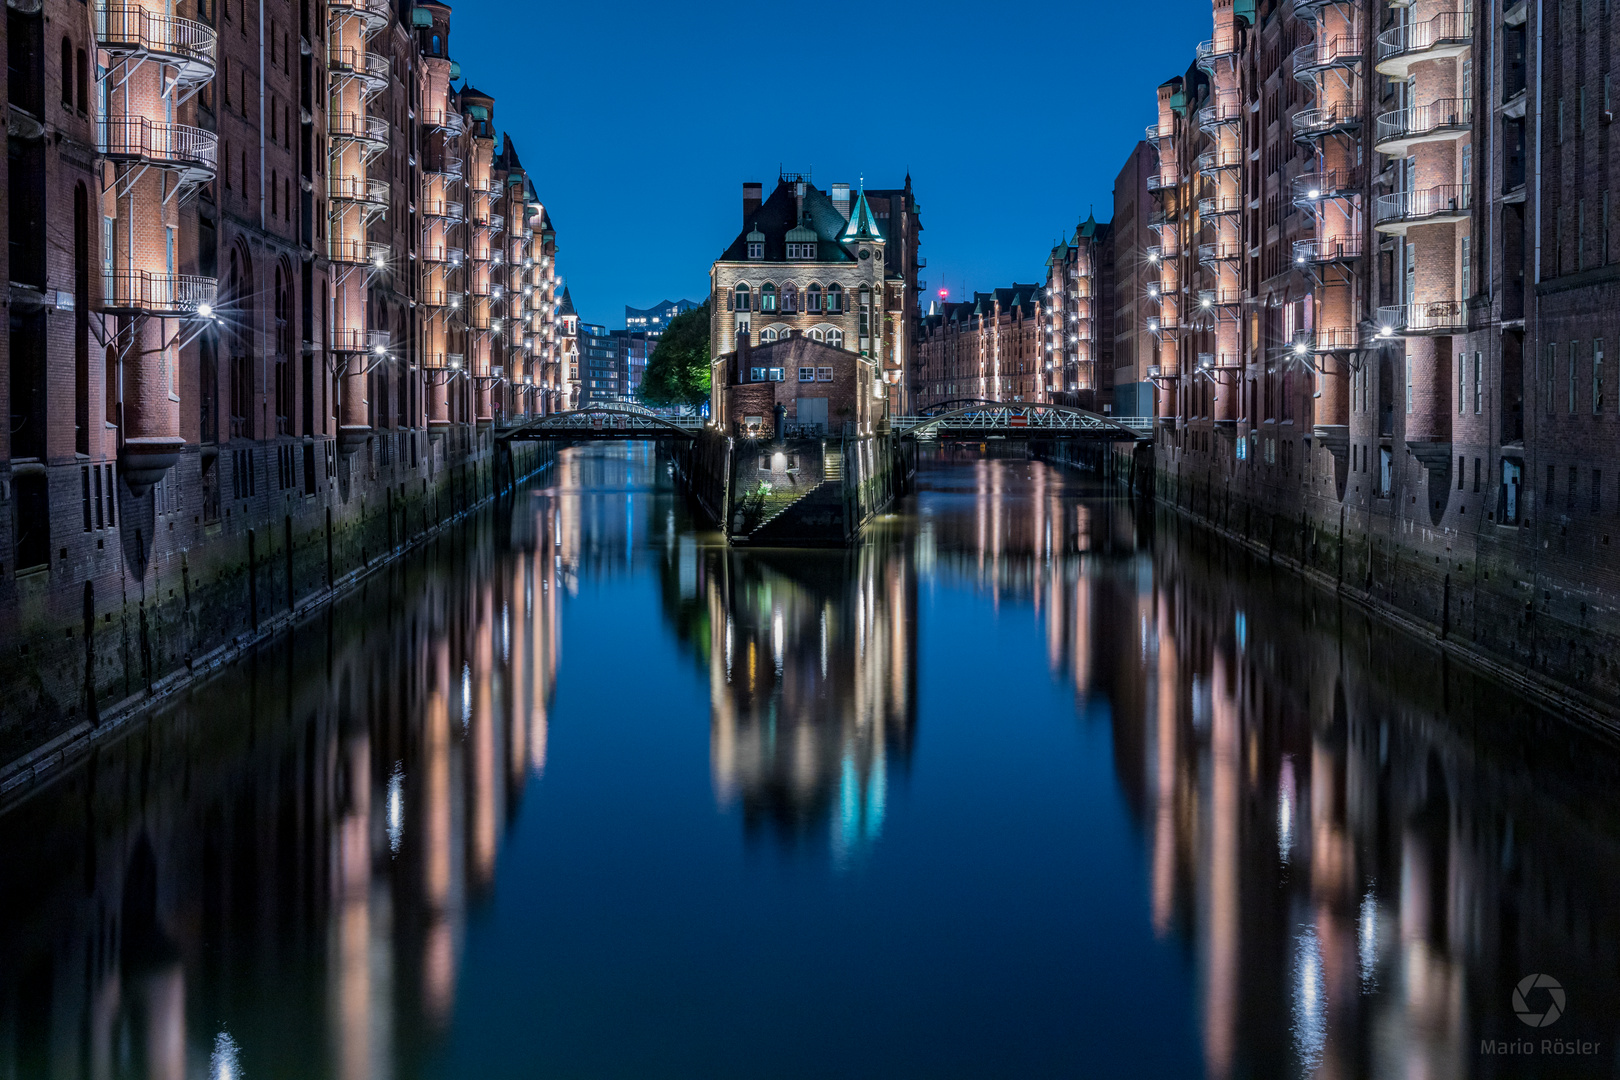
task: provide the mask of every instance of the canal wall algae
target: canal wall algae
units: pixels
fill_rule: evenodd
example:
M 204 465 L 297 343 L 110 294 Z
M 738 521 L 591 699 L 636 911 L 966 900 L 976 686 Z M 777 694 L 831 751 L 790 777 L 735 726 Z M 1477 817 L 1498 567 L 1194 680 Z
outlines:
M 1237 473 L 1208 464 L 1207 455 L 1169 433 L 1170 445 L 1131 449 L 1041 444 L 1031 447 L 1037 457 L 1098 474 L 1185 519 L 1399 625 L 1415 635 L 1584 720 L 1613 728 L 1620 725 L 1620 605 L 1606 583 L 1609 534 L 1572 533 L 1570 525 L 1525 512 L 1519 525 L 1503 526 L 1482 515 L 1471 532 L 1431 523 L 1410 493 L 1404 511 L 1386 498 L 1354 503 L 1367 477 L 1354 473 L 1339 476 L 1316 469 L 1319 490 L 1300 490 L 1269 474 L 1289 466 L 1250 461 L 1251 471 Z M 1347 484 L 1352 498 L 1341 502 Z
M 445 525 L 548 467 L 556 453 L 551 443 L 507 445 L 468 427 L 436 440 L 421 432 L 378 432 L 352 456 L 332 455 L 309 494 L 301 476 L 292 485 L 276 484 L 275 461 L 263 453 L 258 483 L 220 500 L 216 520 L 208 520 L 199 453 L 181 454 L 175 487 L 157 486 L 141 498 L 119 488 L 116 566 L 81 582 L 60 582 L 53 570 L 19 578 L 19 604 L 6 610 L 2 637 L 14 644 L 0 659 L 0 794 L 28 783 L 129 716 L 307 615 Z

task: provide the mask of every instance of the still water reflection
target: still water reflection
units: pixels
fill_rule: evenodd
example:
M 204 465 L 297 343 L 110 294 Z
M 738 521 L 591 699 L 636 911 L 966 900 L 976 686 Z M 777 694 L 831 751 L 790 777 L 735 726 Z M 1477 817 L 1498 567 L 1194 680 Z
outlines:
M 351 601 L 211 682 L 0 817 L 0 1077 L 960 1076 L 1612 1076 L 1620 1043 L 1620 858 L 1615 751 L 1304 588 L 1036 462 L 963 453 L 924 461 L 921 491 L 855 553 L 731 551 L 693 526 L 650 448 L 621 446 L 566 452 L 549 483 L 395 567 Z M 1512 996 L 1530 974 L 1553 975 L 1565 993 L 1559 1017 L 1544 986 Z

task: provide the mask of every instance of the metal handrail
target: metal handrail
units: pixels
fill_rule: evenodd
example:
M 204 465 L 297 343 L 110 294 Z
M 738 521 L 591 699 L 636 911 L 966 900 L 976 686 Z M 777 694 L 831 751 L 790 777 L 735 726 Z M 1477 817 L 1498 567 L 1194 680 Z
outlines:
M 1341 197 L 1355 192 L 1359 185 L 1359 172 L 1351 169 L 1328 169 L 1298 175 L 1291 180 L 1293 200 L 1297 203 L 1313 203 L 1321 199 Z
M 155 273 L 142 270 L 124 269 L 104 274 L 105 295 L 103 305 L 106 309 L 182 313 L 196 312 L 202 305 L 214 305 L 217 300 L 217 279 L 198 275 Z
M 1215 148 L 1202 152 L 1196 160 L 1196 169 L 1202 176 L 1226 169 L 1240 167 L 1242 160 L 1242 150 L 1235 148 Z
M 1426 21 L 1398 25 L 1380 34 L 1377 40 L 1377 58 L 1380 63 L 1405 55 L 1430 50 L 1448 42 L 1465 43 L 1473 39 L 1473 12 L 1469 10 L 1440 12 Z
M 110 117 L 100 121 L 100 152 L 107 156 L 145 159 L 161 163 L 186 164 L 212 172 L 217 170 L 218 134 L 192 125 L 153 122 L 143 117 Z
M 1240 196 L 1223 195 L 1201 197 L 1198 203 L 1199 217 L 1205 218 L 1242 212 L 1242 200 Z
M 1209 103 L 1198 110 L 1197 119 L 1200 129 L 1207 132 L 1216 127 L 1238 121 L 1242 115 L 1243 103 L 1240 93 L 1232 90 L 1216 91 Z
M 1437 100 L 1428 104 L 1384 113 L 1377 118 L 1377 143 L 1417 137 L 1451 128 L 1472 126 L 1473 98 L 1450 98 Z
M 328 174 L 328 195 L 333 200 L 350 201 L 387 206 L 390 202 L 390 187 L 388 181 L 373 178 Z
M 1316 71 L 1336 67 L 1344 67 L 1360 62 L 1363 50 L 1363 42 L 1359 34 L 1346 34 L 1318 40 L 1302 45 L 1294 51 L 1292 67 L 1296 78 L 1306 78 Z
M 1462 301 L 1445 300 L 1403 305 L 1383 306 L 1378 309 L 1378 319 L 1381 329 L 1394 333 L 1420 333 L 1430 331 L 1443 331 L 1467 328 L 1466 306 Z
M 343 46 L 334 41 L 328 49 L 328 67 L 335 72 L 347 71 L 359 76 L 386 83 L 391 71 L 391 65 L 387 57 L 356 46 Z
M 1294 241 L 1293 250 L 1296 264 L 1336 262 L 1360 258 L 1363 252 L 1363 238 L 1359 235 L 1346 235 L 1327 239 L 1313 238 Z
M 213 66 L 217 47 L 217 32 L 201 22 L 175 16 L 168 16 L 129 4 L 109 4 L 94 11 L 97 43 L 110 51 L 141 50 L 179 57 L 194 63 Z
M 1428 189 L 1390 193 L 1379 196 L 1376 202 L 1375 220 L 1379 222 L 1409 220 L 1470 211 L 1472 189 L 1470 185 L 1440 185 Z
M 424 114 L 423 119 L 424 125 L 430 128 L 442 128 L 452 133 L 460 133 L 464 128 L 464 118 L 459 111 L 447 109 L 430 111 Z
M 327 132 L 330 137 L 362 140 L 387 145 L 389 141 L 389 126 L 386 118 L 354 113 L 329 113 Z
M 1328 133 L 1337 128 L 1346 127 L 1359 122 L 1361 106 L 1358 100 L 1352 99 L 1334 102 L 1314 109 L 1302 110 L 1294 114 L 1292 123 L 1296 138 L 1306 138 Z

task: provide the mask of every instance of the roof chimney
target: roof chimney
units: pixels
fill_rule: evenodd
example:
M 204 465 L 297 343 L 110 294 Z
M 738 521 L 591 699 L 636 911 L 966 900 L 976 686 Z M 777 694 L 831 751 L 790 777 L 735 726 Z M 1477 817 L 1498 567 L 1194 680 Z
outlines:
M 743 183 L 743 215 L 746 223 L 760 208 L 763 201 L 762 184 L 758 182 Z
M 836 208 L 847 222 L 851 209 L 850 186 L 846 183 L 836 183 L 831 186 L 831 198 Z

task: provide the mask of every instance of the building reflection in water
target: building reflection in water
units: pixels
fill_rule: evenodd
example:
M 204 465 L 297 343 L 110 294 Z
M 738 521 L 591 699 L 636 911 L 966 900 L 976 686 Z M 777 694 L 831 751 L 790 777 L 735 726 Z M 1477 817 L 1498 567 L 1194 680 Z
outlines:
M 0 816 L 0 971 L 0 1077 L 415 1076 L 454 1019 L 466 924 L 497 878 L 508 823 L 547 767 L 548 721 L 559 669 L 561 600 L 585 581 L 650 570 L 664 615 L 708 677 L 710 765 L 715 801 L 738 812 L 748 837 L 826 854 L 834 869 L 882 859 L 886 811 L 905 794 L 923 679 L 918 645 L 919 591 L 954 587 L 992 598 L 999 614 L 1034 612 L 1052 677 L 1073 689 L 1078 723 L 1108 725 L 1119 797 L 1139 826 L 1141 922 L 1196 965 L 1203 1061 L 1209 1075 L 1458 1076 L 1480 1073 L 1479 1040 L 1522 1037 L 1509 994 L 1526 973 L 1552 973 L 1570 992 L 1559 1036 L 1619 1043 L 1620 869 L 1613 751 L 1302 586 L 1092 490 L 1079 478 L 1018 457 L 938 449 L 925 465 L 925 495 L 853 553 L 730 550 L 689 527 L 649 450 L 563 455 L 556 480 L 378 574 L 358 596 L 181 699 Z

